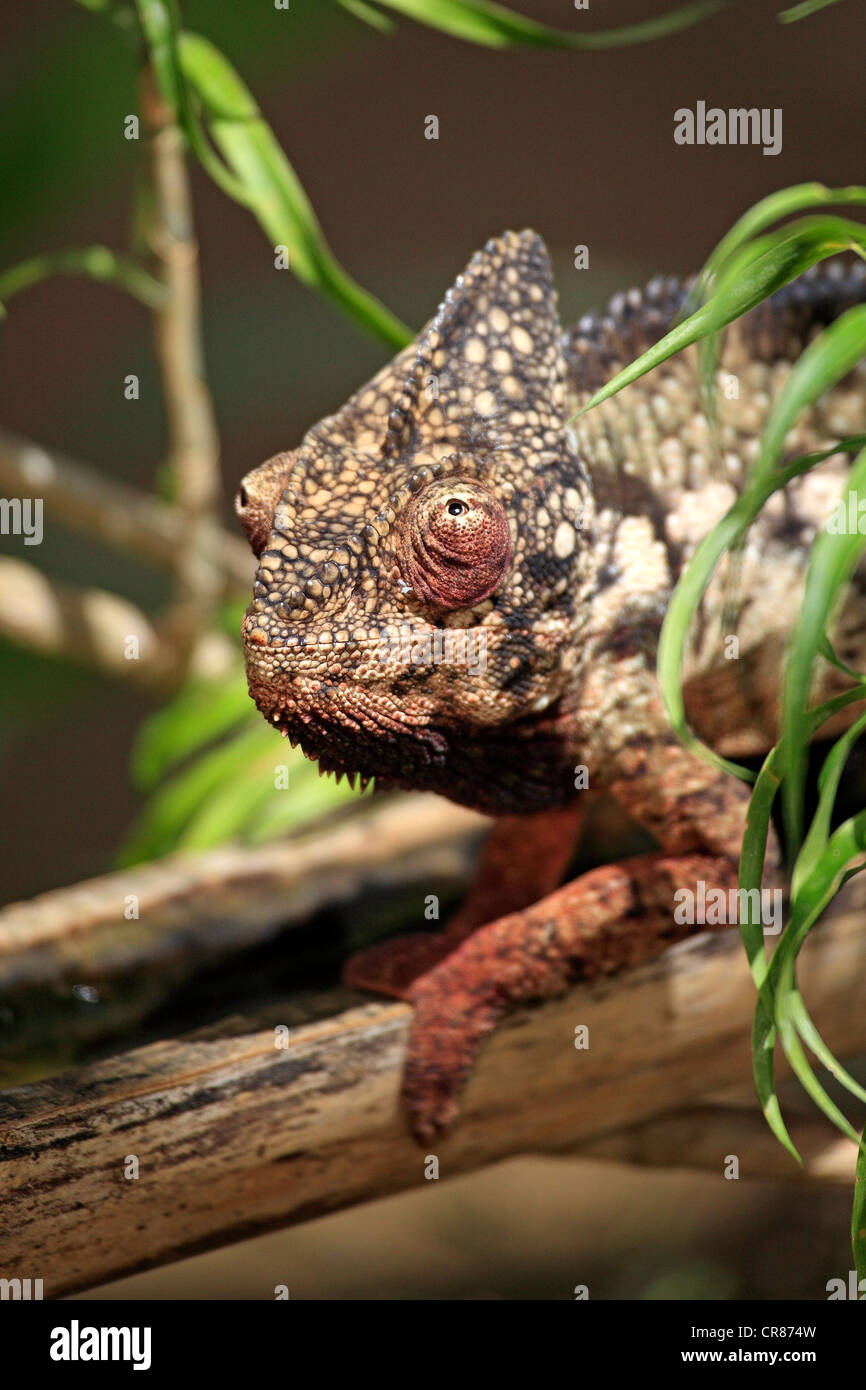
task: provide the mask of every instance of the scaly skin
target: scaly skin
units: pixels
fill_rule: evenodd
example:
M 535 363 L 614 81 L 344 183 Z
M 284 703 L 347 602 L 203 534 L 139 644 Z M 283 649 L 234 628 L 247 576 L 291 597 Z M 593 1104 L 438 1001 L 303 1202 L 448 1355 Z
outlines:
M 702 410 L 695 350 L 684 352 L 571 425 L 568 419 L 593 390 L 662 334 L 682 305 L 684 290 L 670 281 L 615 299 L 604 317 L 588 316 L 570 333 L 560 331 L 546 248 L 533 232 L 494 240 L 473 259 L 423 333 L 335 415 L 314 426 L 297 449 L 267 462 L 244 480 L 237 507 L 261 566 L 243 631 L 251 695 L 266 718 L 327 769 L 394 786 L 432 790 L 498 817 L 476 888 L 444 934 L 400 939 L 350 961 L 348 980 L 409 999 L 415 1010 L 403 1088 L 410 1125 L 424 1144 L 449 1126 L 478 1047 L 504 1010 L 648 956 L 688 930 L 673 923 L 674 891 L 690 884 L 734 885 L 748 793 L 683 749 L 665 721 L 654 674 L 658 634 L 671 589 L 696 544 L 737 495 L 772 402 L 809 336 L 866 295 L 866 266 L 818 268 L 730 330 L 718 375 L 717 438 Z M 719 577 L 708 590 L 687 668 L 687 707 L 694 726 L 723 751 L 740 755 L 769 747 L 778 715 L 779 660 L 800 597 L 808 544 L 839 492 L 846 461 L 836 456 L 765 509 L 743 552 L 736 589 Z M 612 795 L 657 838 L 659 853 L 594 871 L 559 889 L 588 797 Z M 866 429 L 866 372 L 861 368 L 803 417 L 786 443 L 794 454 Z M 855 666 L 866 648 L 858 584 L 834 631 L 839 654 Z M 725 660 L 722 635 L 738 634 L 739 660 Z M 433 643 L 448 638 L 484 644 L 439 652 Z M 837 689 L 831 672 L 819 693 Z

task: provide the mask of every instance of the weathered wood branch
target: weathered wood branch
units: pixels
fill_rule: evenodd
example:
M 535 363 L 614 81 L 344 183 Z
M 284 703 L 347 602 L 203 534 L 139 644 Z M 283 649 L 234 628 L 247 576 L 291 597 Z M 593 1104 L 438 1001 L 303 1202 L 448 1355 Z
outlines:
M 378 882 L 407 878 L 415 864 L 427 875 L 468 876 L 470 841 L 491 823 L 484 817 L 429 794 L 357 801 L 348 814 L 293 836 L 256 847 L 233 845 L 205 853 L 182 853 L 49 892 L 0 909 L 0 988 L 5 994 L 29 984 L 74 978 L 76 972 L 97 970 L 103 975 L 132 963 L 138 971 L 153 963 L 162 969 L 172 960 L 180 938 L 188 944 L 194 936 L 197 963 L 262 940 L 283 926 L 301 922 L 320 907 L 367 894 Z M 128 900 L 134 898 L 137 917 L 131 920 L 125 913 Z
M 202 1249 L 425 1182 L 424 1156 L 406 1135 L 397 1099 L 410 1010 L 336 993 L 325 998 L 285 1001 L 250 1018 L 235 1017 L 218 1027 L 127 1051 L 44 1081 L 10 1088 L 0 1096 L 0 1267 L 5 1275 L 44 1278 L 46 1297 L 81 1288 Z M 572 1152 L 722 1171 L 727 1154 L 739 1155 L 741 1177 L 799 1173 L 764 1130 L 758 1109 L 720 1105 L 733 1091 L 749 1093 L 749 1035 L 755 993 L 736 932 L 697 937 L 649 964 L 516 1015 L 495 1033 L 467 1090 L 463 1118 L 450 1138 L 434 1146 L 443 1178 L 525 1151 Z M 851 882 L 803 952 L 800 979 L 811 1013 L 829 1045 L 842 1058 L 866 1053 L 866 1017 L 858 988 L 866 960 L 863 884 Z M 808 1177 L 844 1182 L 854 1167 L 835 1131 L 808 1110 L 790 1126 L 804 1153 Z M 575 1049 L 573 1031 L 581 1023 L 589 1028 L 589 1049 Z M 280 1024 L 288 1026 L 288 1046 L 281 1046 Z

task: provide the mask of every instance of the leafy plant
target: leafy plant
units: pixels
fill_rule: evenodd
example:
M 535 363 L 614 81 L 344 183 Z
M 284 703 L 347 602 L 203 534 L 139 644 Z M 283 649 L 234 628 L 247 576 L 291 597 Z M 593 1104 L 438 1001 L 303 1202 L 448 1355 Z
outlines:
M 804 824 L 804 787 L 807 743 L 828 719 L 846 705 L 866 701 L 866 675 L 842 667 L 852 682 L 850 690 L 813 710 L 806 707 L 814 668 L 820 660 L 839 665 L 826 631 L 866 545 L 865 535 L 819 532 L 811 549 L 801 610 L 791 636 L 783 681 L 781 735 L 756 775 L 705 746 L 687 725 L 681 675 L 690 622 L 722 557 L 736 547 L 769 498 L 791 480 L 840 450 L 854 456 L 844 492 L 866 497 L 866 435 L 842 439 L 818 453 L 783 462 L 784 441 L 797 416 L 866 357 L 866 305 L 858 305 L 827 327 L 802 353 L 770 413 L 756 460 L 740 497 L 696 549 L 672 596 L 661 634 L 657 666 L 668 716 L 684 742 L 709 762 L 754 784 L 740 860 L 739 887 L 751 891 L 761 887 L 772 806 L 781 790 L 791 873 L 789 918 L 769 962 L 761 922 L 748 920 L 740 928 L 758 993 L 752 1040 L 755 1081 L 767 1121 L 785 1148 L 800 1159 L 782 1118 L 772 1070 L 777 1041 L 804 1088 L 832 1122 L 858 1145 L 861 1138 L 818 1079 L 806 1049 L 859 1101 L 866 1103 L 866 1090 L 835 1060 L 809 1016 L 796 982 L 796 960 L 807 936 L 842 885 L 866 865 L 866 810 L 830 829 L 840 778 L 854 743 L 866 727 L 865 713 L 835 742 L 820 774 L 818 805 L 807 828 Z M 605 385 L 582 409 L 589 409 L 699 337 L 708 360 L 716 361 L 719 329 L 818 261 L 846 249 L 866 258 L 866 226 L 823 212 L 768 231 L 774 221 L 822 204 L 866 204 L 866 187 L 829 190 L 819 185 L 800 185 L 769 197 L 750 210 L 715 249 L 696 284 L 699 306 L 658 343 Z M 853 1223 L 860 1234 L 854 1253 L 863 1262 L 862 1210 Z

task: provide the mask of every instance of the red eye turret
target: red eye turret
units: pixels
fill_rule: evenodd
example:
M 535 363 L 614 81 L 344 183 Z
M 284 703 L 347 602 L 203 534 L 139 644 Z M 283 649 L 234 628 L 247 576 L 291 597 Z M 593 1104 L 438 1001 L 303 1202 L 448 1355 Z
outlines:
M 400 567 L 404 578 L 423 601 L 449 610 L 471 607 L 491 595 L 501 582 L 510 560 L 511 543 L 507 517 L 502 503 L 488 488 L 477 482 L 451 478 L 434 482 L 412 499 L 403 515 L 398 547 Z

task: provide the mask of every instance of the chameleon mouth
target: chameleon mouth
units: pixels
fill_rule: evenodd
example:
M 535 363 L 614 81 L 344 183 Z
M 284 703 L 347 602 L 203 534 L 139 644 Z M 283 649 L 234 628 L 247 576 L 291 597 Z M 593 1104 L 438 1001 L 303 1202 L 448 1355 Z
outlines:
M 331 686 L 297 675 L 281 681 L 278 686 L 248 670 L 249 693 L 265 719 L 308 758 L 319 763 L 321 772 L 347 778 L 353 787 L 357 779 L 362 791 L 374 777 L 380 789 L 414 786 L 443 770 L 449 745 L 444 735 L 418 720 L 407 718 L 405 709 L 398 712 L 389 699 L 378 698 L 367 689 L 346 683 Z

